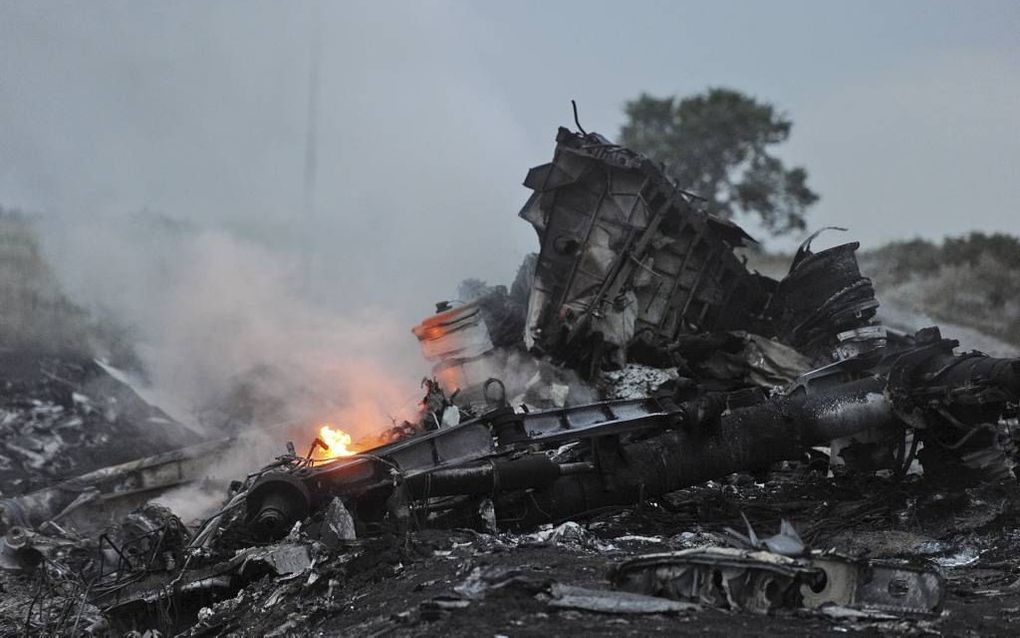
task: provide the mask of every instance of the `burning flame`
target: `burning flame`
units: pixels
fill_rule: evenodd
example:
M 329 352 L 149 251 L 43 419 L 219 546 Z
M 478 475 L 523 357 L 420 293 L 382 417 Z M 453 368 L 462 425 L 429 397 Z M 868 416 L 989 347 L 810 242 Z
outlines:
M 324 459 L 339 457 L 350 456 L 356 454 L 356 450 L 351 449 L 352 439 L 351 435 L 344 431 L 327 424 L 321 427 L 319 431 L 319 438 L 326 444 L 327 448 L 325 449 L 318 447 L 315 452 L 315 458 Z

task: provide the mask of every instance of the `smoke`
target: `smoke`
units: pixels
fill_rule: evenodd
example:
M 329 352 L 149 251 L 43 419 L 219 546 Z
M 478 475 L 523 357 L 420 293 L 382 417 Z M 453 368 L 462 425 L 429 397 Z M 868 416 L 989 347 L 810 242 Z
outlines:
M 133 344 L 160 405 L 175 416 L 204 424 L 211 433 L 290 419 L 327 419 L 358 434 L 399 420 L 416 398 L 420 376 L 428 371 L 409 331 L 464 276 L 508 282 L 523 255 L 535 246 L 532 231 L 514 215 L 527 194 L 519 183 L 528 166 L 547 159 L 553 128 L 529 131 L 512 117 L 499 84 L 464 49 L 477 32 L 471 13 L 443 3 L 426 6 L 377 3 L 232 3 L 144 6 L 127 3 L 44 2 L 0 6 L 0 118 L 7 123 L 0 149 L 0 203 L 39 214 L 45 251 L 67 295 Z M 302 187 L 310 80 L 310 37 L 317 29 L 322 42 L 316 143 L 319 174 L 306 211 Z
M 202 479 L 164 493 L 151 502 L 167 507 L 187 524 L 207 518 L 223 507 L 230 481 L 242 479 L 256 468 L 266 465 L 282 452 L 276 432 L 256 431 L 243 433 L 233 445 L 208 466 Z
M 8 124 L 0 135 L 0 205 L 91 221 L 152 209 L 198 227 L 226 230 L 238 238 L 270 243 L 276 252 L 307 255 L 314 284 L 328 303 L 385 304 L 411 325 L 458 280 L 472 275 L 490 281 L 508 281 L 526 251 L 534 248 L 533 231 L 515 216 L 528 193 L 519 185 L 529 166 L 548 160 L 554 127 L 524 128 L 509 111 L 500 84 L 464 50 L 477 32 L 470 13 L 446 4 L 224 2 L 165 4 L 48 2 L 0 4 L 0 119 Z M 303 184 L 310 91 L 311 39 L 317 31 L 322 41 L 316 132 L 317 176 L 308 215 Z M 556 103 L 555 115 L 567 115 L 568 102 Z
M 195 422 L 211 433 L 233 433 L 250 425 L 265 426 L 287 421 L 332 421 L 357 436 L 373 433 L 407 416 L 407 405 L 413 406 L 423 365 L 405 319 L 396 311 L 339 298 L 332 303 L 303 287 L 300 253 L 220 228 L 203 228 L 178 222 L 163 216 L 147 214 L 127 218 L 91 219 L 85 224 L 68 217 L 42 216 L 38 219 L 46 251 L 68 294 L 94 316 L 126 327 L 123 338 L 130 339 L 154 394 L 171 414 Z
M 536 358 L 529 353 L 518 350 L 497 350 L 491 358 L 486 361 L 487 367 L 486 373 L 488 377 L 497 378 L 504 384 L 508 401 L 513 405 L 525 404 L 542 407 L 585 404 L 600 400 L 597 390 L 585 381 L 573 370 L 556 366 L 547 361 Z
M 133 350 L 147 389 L 142 395 L 182 422 L 204 432 L 207 437 L 236 436 L 235 443 L 206 468 L 201 479 L 157 498 L 185 521 L 202 519 L 222 506 L 226 486 L 283 453 L 285 441 L 292 441 L 301 455 L 309 448 L 320 424 L 331 423 L 357 438 L 369 438 L 403 420 L 416 420 L 420 378 L 428 372 L 398 301 L 393 308 L 357 302 L 341 294 L 342 280 L 333 293 L 309 288 L 303 277 L 302 254 L 291 247 L 286 236 L 271 237 L 250 226 L 243 234 L 233 229 L 185 223 L 163 215 L 145 213 L 128 216 L 81 219 L 64 215 L 40 215 L 33 218 L 46 256 L 67 295 L 101 325 L 121 326 L 119 346 Z

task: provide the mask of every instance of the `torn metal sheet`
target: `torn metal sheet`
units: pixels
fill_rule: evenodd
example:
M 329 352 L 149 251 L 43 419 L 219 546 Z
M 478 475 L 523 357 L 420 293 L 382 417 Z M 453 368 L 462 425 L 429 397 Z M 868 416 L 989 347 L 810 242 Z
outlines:
M 257 570 L 267 570 L 277 576 L 284 576 L 305 571 L 311 566 L 311 557 L 307 543 L 282 543 L 266 548 L 252 548 L 248 551 L 240 553 L 233 559 L 232 563 L 240 562 L 238 573 L 243 576 L 251 574 Z
M 353 518 L 344 505 L 342 499 L 334 498 L 326 509 L 323 518 L 322 527 L 320 533 L 320 540 L 328 546 L 334 548 L 346 542 L 352 541 L 357 538 L 356 526 Z
M 617 348 L 624 348 L 639 331 L 648 330 L 670 341 L 680 333 L 757 327 L 755 318 L 764 308 L 775 282 L 748 272 L 732 251 L 750 237 L 739 227 L 695 209 L 690 196 L 678 188 L 653 161 L 594 134 L 573 133 L 560 128 L 553 162 L 531 169 L 523 183 L 534 192 L 519 215 L 534 226 L 542 242 L 528 309 L 524 340 L 525 345 L 563 356 L 583 343 L 591 346 L 591 334 Z

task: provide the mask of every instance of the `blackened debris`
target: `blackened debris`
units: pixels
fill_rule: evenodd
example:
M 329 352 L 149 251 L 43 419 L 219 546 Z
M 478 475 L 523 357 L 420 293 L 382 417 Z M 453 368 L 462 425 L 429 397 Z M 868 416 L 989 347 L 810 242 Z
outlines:
M 541 244 L 530 298 L 524 338 L 527 347 L 540 349 L 574 365 L 601 366 L 597 356 L 603 353 L 619 363 L 634 336 L 644 329 L 669 341 L 684 333 L 742 328 L 765 332 L 757 327 L 775 282 L 748 272 L 733 251 L 749 238 L 739 227 L 695 209 L 692 198 L 676 186 L 655 163 L 596 134 L 577 134 L 560 128 L 553 162 L 532 169 L 523 183 L 534 192 L 519 214 L 536 228 Z
M 107 467 L 105 483 L 48 474 L 14 505 L 37 503 L 44 514 L 5 520 L 1 586 L 14 593 L 0 602 L 0 633 L 159 630 L 187 635 L 340 632 L 351 635 L 473 633 L 501 626 L 551 633 L 629 630 L 642 635 L 697 617 L 700 627 L 735 636 L 770 630 L 821 634 L 835 622 L 873 631 L 959 631 L 969 612 L 959 597 L 995 597 L 1020 607 L 1015 537 L 1017 488 L 1013 471 L 1020 385 L 1020 359 L 961 352 L 935 328 L 899 336 L 876 324 L 874 288 L 858 267 L 854 242 L 813 254 L 807 241 L 781 282 L 749 271 L 735 251 L 750 238 L 737 225 L 709 216 L 653 162 L 594 133 L 559 130 L 553 162 L 531 170 L 524 184 L 534 192 L 520 214 L 537 230 L 542 250 L 526 259 L 510 290 L 469 279 L 455 303 L 445 303 L 413 330 L 433 371 L 423 382 L 420 421 L 396 426 L 351 456 L 318 461 L 291 446 L 275 462 L 235 481 L 217 513 L 191 529 L 163 507 L 143 506 L 96 536 L 60 526 L 69 507 L 82 515 L 132 492 L 127 481 L 141 465 Z M 36 437 L 68 428 L 63 415 L 92 418 L 96 395 L 77 390 L 90 373 L 108 383 L 86 360 L 77 372 L 49 369 L 42 384 L 20 386 L 2 426 Z M 44 469 L 57 451 L 17 439 L 12 449 Z M 137 408 L 105 422 L 141 424 L 157 413 L 128 397 L 116 405 Z M 163 471 L 184 468 L 146 448 L 142 465 Z M 762 614 L 754 622 L 717 614 L 716 608 Z M 213 456 L 225 441 L 195 445 Z

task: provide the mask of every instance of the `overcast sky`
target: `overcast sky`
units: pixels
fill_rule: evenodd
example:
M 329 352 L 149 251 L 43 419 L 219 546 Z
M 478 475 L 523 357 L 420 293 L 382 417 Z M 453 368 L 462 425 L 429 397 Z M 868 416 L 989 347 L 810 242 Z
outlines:
M 641 92 L 685 95 L 716 85 L 736 88 L 778 105 L 794 122 L 792 138 L 781 154 L 791 163 L 804 165 L 821 200 L 809 215 L 809 226 L 842 225 L 867 246 L 917 235 L 933 238 L 973 230 L 1020 232 L 1020 3 L 984 1 L 805 2 L 347 2 L 239 1 L 192 2 L 0 0 L 0 204 L 91 220 L 144 209 L 294 242 L 293 222 L 300 220 L 310 41 L 318 28 L 322 41 L 318 184 L 314 233 L 322 272 L 363 284 L 337 283 L 338 290 L 379 300 L 398 295 L 421 307 L 447 295 L 458 279 L 474 274 L 492 282 L 508 281 L 524 253 L 536 248 L 533 231 L 515 215 L 529 193 L 520 184 L 529 167 L 550 160 L 557 126 L 571 124 L 569 99 L 578 99 L 584 126 L 615 138 L 621 124 L 623 103 Z

